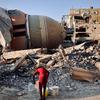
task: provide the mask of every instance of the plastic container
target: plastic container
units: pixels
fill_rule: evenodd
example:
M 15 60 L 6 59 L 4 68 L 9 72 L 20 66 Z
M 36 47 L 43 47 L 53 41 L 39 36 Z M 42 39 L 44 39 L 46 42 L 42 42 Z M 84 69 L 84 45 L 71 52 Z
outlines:
M 30 81 L 28 84 L 28 92 L 32 92 L 34 88 L 34 86 Z
M 51 86 L 53 87 L 49 87 L 50 91 L 51 91 L 51 95 L 54 96 L 58 96 L 59 94 L 59 87 L 57 86 Z
M 48 88 L 46 88 L 45 95 L 46 98 L 48 95 Z M 44 95 L 43 88 L 42 90 L 42 95 Z

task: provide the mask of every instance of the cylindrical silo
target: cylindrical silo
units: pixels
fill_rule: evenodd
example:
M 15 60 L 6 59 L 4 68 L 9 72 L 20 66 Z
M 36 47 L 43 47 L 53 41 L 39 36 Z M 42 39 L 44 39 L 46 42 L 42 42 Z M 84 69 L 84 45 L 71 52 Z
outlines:
M 40 47 L 49 48 L 56 48 L 61 42 L 62 44 L 62 42 L 64 38 L 63 30 L 62 26 L 58 22 L 53 19 L 46 16 L 32 15 L 28 15 L 21 11 L 17 10 L 9 10 L 9 15 L 12 21 L 13 29 L 13 30 L 11 34 L 12 34 L 12 38 L 11 45 L 12 50 L 16 50 L 32 48 L 42 48 Z
M 62 43 L 62 42 L 64 38 L 63 29 L 61 25 L 56 21 L 46 16 L 30 15 L 29 18 L 29 27 L 30 37 L 31 43 L 31 47 L 35 48 L 40 47 L 55 48 L 61 43 Z

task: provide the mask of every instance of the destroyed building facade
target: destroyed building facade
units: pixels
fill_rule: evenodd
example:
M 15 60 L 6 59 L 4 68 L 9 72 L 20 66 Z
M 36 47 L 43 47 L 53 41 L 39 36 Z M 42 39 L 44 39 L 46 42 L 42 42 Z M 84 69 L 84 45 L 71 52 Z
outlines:
M 91 40 L 89 39 L 99 40 L 100 38 L 100 29 L 99 31 L 100 25 L 100 8 L 94 8 L 92 7 L 88 9 L 84 8 L 85 9 L 70 9 L 70 11 L 68 15 L 64 15 L 62 18 L 62 23 L 64 26 L 67 36 L 66 35 L 66 40 L 72 40 L 73 42 L 78 41 Z

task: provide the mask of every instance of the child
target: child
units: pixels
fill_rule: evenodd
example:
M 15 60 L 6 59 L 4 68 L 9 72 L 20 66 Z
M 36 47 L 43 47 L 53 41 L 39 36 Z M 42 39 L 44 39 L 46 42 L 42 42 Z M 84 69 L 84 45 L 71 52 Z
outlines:
M 45 100 L 46 83 L 47 84 L 48 78 L 49 77 L 49 71 L 46 70 L 43 65 L 39 65 L 38 68 L 36 68 L 35 72 L 33 73 L 33 79 L 35 77 L 35 75 L 38 75 L 39 78 L 39 92 L 40 92 L 40 100 Z M 43 88 L 43 91 L 42 91 L 42 88 Z M 43 93 L 42 92 L 43 92 Z M 43 94 L 43 95 L 42 95 Z

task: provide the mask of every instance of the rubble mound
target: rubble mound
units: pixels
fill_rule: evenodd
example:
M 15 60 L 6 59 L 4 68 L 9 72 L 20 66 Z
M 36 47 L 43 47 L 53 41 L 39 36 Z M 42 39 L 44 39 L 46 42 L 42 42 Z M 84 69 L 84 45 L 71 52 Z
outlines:
M 84 44 L 75 46 L 74 48 L 72 47 L 66 48 L 64 49 L 65 53 L 64 57 L 63 55 L 62 57 L 61 52 L 60 53 L 58 48 L 57 51 L 57 52 L 53 54 L 49 55 L 50 56 L 44 59 L 38 61 L 40 61 L 48 65 L 48 63 L 48 62 L 53 61 L 53 63 L 49 63 L 52 66 L 46 66 L 46 67 L 50 72 L 49 78 L 47 86 L 50 87 L 55 86 L 59 86 L 60 91 L 59 96 L 63 98 L 74 98 L 90 96 L 96 95 L 100 93 L 100 89 L 99 78 L 96 78 L 98 79 L 91 81 L 87 80 L 86 81 L 84 77 L 80 82 L 80 79 L 81 77 L 77 79 L 77 80 L 73 78 L 72 73 L 73 75 L 73 68 L 81 68 L 85 70 L 90 76 L 90 71 L 92 75 L 94 71 L 95 72 L 96 72 L 95 74 L 100 71 L 96 68 L 95 64 L 96 62 L 100 62 L 100 44 L 96 44 L 91 42 L 85 42 Z M 12 70 L 10 69 L 14 66 L 12 62 L 12 64 L 8 64 L 0 65 L 0 85 L 3 86 L 15 87 L 21 90 L 23 90 L 27 88 L 29 82 L 33 82 L 31 72 L 34 71 L 34 66 L 36 66 L 29 61 L 27 62 L 29 63 L 24 63 L 16 70 Z M 96 77 L 100 76 L 97 73 Z M 36 55 L 38 56 L 38 52 Z M 39 60 L 37 59 L 33 58 L 36 60 Z M 33 57 L 32 54 L 31 57 Z

